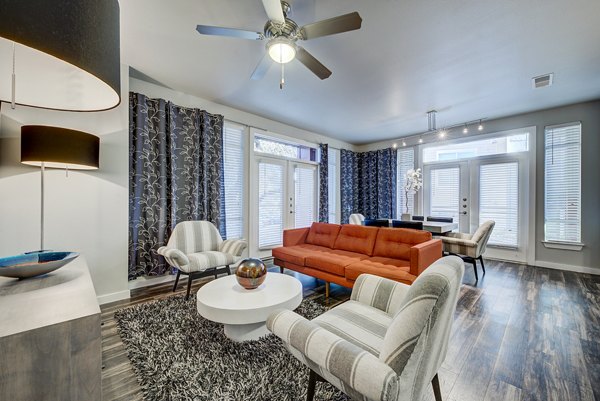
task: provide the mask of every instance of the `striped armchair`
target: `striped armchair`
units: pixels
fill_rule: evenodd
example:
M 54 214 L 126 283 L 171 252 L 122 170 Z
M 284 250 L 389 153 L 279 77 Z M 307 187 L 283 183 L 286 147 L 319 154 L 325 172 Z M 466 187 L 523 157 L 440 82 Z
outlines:
M 313 400 L 316 381 L 327 381 L 354 399 L 361 400 L 401 401 L 420 401 L 428 384 L 432 383 L 436 401 L 442 401 L 437 373 L 446 355 L 451 328 L 464 270 L 464 263 L 459 257 L 450 256 L 438 260 L 421 274 L 411 286 L 368 274 L 360 275 L 353 289 L 350 300 L 310 321 L 291 311 L 276 311 L 267 320 L 267 328 L 281 338 L 289 352 L 310 368 L 307 400 Z
M 247 246 L 246 240 L 223 240 L 217 228 L 211 223 L 207 221 L 185 221 L 177 224 L 170 237 L 167 245 L 160 248 L 156 251 L 166 259 L 167 263 L 178 270 L 173 289 L 175 292 L 181 273 L 189 275 L 187 287 L 186 300 L 188 300 L 193 279 L 212 275 L 216 278 L 218 274 L 223 273 L 231 274 L 230 265 L 240 261 L 242 253 Z
M 482 267 L 483 274 L 485 274 L 485 268 L 483 260 L 483 253 L 485 252 L 487 244 L 491 236 L 495 222 L 489 219 L 478 227 L 474 234 L 454 233 L 452 232 L 440 237 L 443 243 L 443 252 L 447 254 L 460 256 L 465 261 L 473 265 L 476 280 L 478 280 L 477 264 L 476 261 L 479 260 Z

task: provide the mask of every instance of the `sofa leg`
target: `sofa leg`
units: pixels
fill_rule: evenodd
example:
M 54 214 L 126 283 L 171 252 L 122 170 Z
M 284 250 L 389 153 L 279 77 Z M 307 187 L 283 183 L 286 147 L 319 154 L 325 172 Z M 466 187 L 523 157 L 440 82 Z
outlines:
M 328 298 L 329 298 L 330 290 L 330 284 L 329 282 L 325 282 L 325 297 Z
M 442 399 L 438 374 L 437 374 L 433 377 L 432 381 L 432 385 L 434 393 L 435 399 L 435 401 L 442 401 Z
M 191 274 L 187 276 L 189 277 L 188 278 L 187 289 L 185 300 L 187 301 L 189 298 L 190 293 L 191 289 L 191 285 L 193 280 L 193 276 Z
M 178 283 L 180 276 L 181 273 L 178 269 L 177 273 L 173 289 L 173 292 L 175 292 L 178 285 Z
M 483 258 L 481 254 L 479 257 L 480 258 L 478 258 L 481 264 L 483 272 L 484 275 L 485 273 L 485 268 Z
M 280 273 L 282 273 L 283 275 L 284 271 L 284 267 L 280 266 Z

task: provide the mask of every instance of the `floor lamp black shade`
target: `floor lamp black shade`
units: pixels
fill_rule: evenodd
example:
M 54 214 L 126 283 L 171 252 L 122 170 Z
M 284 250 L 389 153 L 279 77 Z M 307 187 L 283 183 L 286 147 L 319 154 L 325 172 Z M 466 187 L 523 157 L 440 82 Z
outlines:
M 21 127 L 21 163 L 41 167 L 40 196 L 41 203 L 40 224 L 40 251 L 44 251 L 44 197 L 44 176 L 45 168 L 59 168 L 83 170 L 94 170 L 99 168 L 99 137 L 84 132 L 58 127 L 35 125 L 27 125 Z
M 82 170 L 91 170 L 99 168 L 99 137 L 83 132 L 64 128 L 38 125 L 26 125 L 21 128 L 21 162 L 29 165 L 40 166 L 43 161 L 45 168 L 64 168 Z
M 120 103 L 120 42 L 119 5 L 117 0 L 0 0 L 0 101 L 50 109 L 74 111 L 96 111 L 114 108 Z M 11 79 L 14 72 L 15 80 Z

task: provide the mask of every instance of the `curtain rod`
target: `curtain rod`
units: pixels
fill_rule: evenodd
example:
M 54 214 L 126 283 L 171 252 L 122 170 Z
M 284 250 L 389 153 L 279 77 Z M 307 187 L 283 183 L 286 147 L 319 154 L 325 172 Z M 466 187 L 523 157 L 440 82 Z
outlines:
M 230 119 L 226 118 L 224 118 L 224 121 L 233 123 L 244 126 L 245 127 L 258 129 L 266 132 L 270 132 L 267 129 L 244 123 Z

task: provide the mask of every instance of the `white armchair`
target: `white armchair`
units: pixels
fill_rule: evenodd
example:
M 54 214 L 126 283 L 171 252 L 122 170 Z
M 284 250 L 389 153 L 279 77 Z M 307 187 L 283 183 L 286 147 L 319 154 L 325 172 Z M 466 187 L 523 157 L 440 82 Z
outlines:
M 489 219 L 478 227 L 474 234 L 456 233 L 452 232 L 440 237 L 443 243 L 443 252 L 447 254 L 460 256 L 465 261 L 473 265 L 475 277 L 478 281 L 477 265 L 476 261 L 479 260 L 482 267 L 483 274 L 485 274 L 485 267 L 483 259 L 483 253 L 485 252 L 487 244 L 491 236 L 495 222 Z
M 167 263 L 178 270 L 173 290 L 176 290 L 181 273 L 188 275 L 186 299 L 188 300 L 193 279 L 212 275 L 216 278 L 218 274 L 223 273 L 231 274 L 230 265 L 240 261 L 242 253 L 247 246 L 246 240 L 223 240 L 217 228 L 211 223 L 207 221 L 185 221 L 177 224 L 170 237 L 167 245 L 160 248 L 156 251 L 166 259 Z
M 351 214 L 349 218 L 349 224 L 360 225 L 362 225 L 365 219 L 365 216 L 359 213 L 354 213 L 356 214 Z
M 464 263 L 459 257 L 450 256 L 438 260 L 421 274 L 411 286 L 369 274 L 360 274 L 353 288 L 350 300 L 310 321 L 291 311 L 276 311 L 267 320 L 267 328 L 281 338 L 289 352 L 310 368 L 307 401 L 313 400 L 316 380 L 327 381 L 354 399 L 390 401 L 420 401 L 428 384 L 432 383 L 436 401 L 442 401 L 437 372 L 446 356 L 450 332 L 464 271 Z

